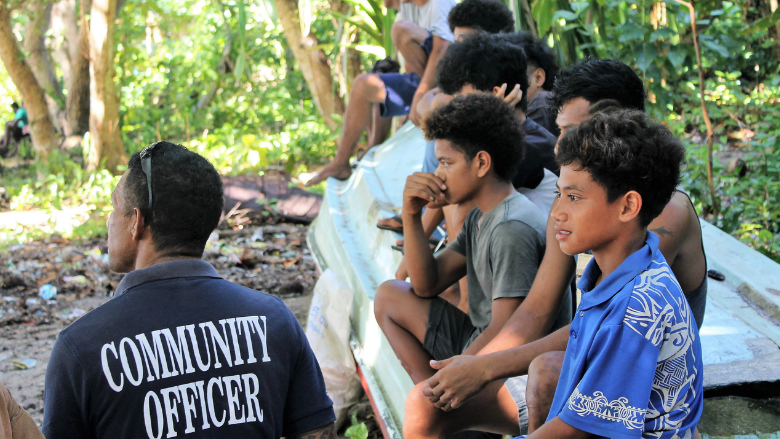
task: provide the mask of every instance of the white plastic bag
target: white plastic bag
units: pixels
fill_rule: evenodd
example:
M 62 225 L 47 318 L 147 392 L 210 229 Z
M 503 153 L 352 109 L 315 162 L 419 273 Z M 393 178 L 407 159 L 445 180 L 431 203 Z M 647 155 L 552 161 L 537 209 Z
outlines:
M 349 344 L 350 330 L 351 326 L 349 318 L 351 311 L 354 292 L 340 280 L 334 271 L 327 269 L 316 283 L 306 328 L 306 335 L 321 368 L 329 396 L 333 400 L 338 426 L 346 419 L 348 409 L 358 401 L 361 393 L 361 385 L 356 371 L 356 367 Z

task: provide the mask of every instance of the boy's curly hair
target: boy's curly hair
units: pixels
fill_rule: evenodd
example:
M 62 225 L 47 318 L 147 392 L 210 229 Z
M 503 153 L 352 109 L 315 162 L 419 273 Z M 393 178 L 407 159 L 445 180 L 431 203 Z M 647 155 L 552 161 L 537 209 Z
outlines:
M 528 64 L 544 70 L 545 74 L 545 81 L 542 86 L 544 90 L 551 91 L 553 87 L 555 79 L 560 71 L 555 55 L 550 47 L 542 40 L 534 37 L 530 32 L 522 30 L 515 33 L 508 33 L 500 36 L 503 38 L 522 47 L 526 55 Z
M 427 140 L 440 139 L 450 141 L 453 148 L 463 153 L 468 161 L 472 160 L 478 152 L 485 151 L 491 156 L 492 168 L 500 181 L 511 181 L 524 154 L 525 145 L 524 141 L 525 133 L 520 122 L 514 115 L 513 109 L 501 99 L 488 93 L 474 93 L 466 96 L 458 96 L 449 103 L 431 112 L 422 123 Z
M 437 81 L 439 86 L 444 93 L 452 95 L 457 94 L 465 85 L 469 84 L 478 90 L 486 92 L 492 92 L 493 88 L 507 83 L 506 95 L 513 90 L 515 84 L 519 84 L 523 95 L 516 107 L 523 111 L 527 109 L 527 95 L 528 82 L 526 58 L 522 47 L 505 39 L 503 35 L 479 34 L 470 37 L 461 43 L 450 45 L 444 56 L 437 65 Z
M 511 11 L 505 4 L 498 0 L 465 0 L 453 7 L 448 15 L 448 20 L 451 32 L 457 27 L 478 29 L 493 34 L 503 32 L 511 32 L 514 28 L 514 15 Z
M 639 215 L 641 225 L 645 227 L 662 212 L 680 181 L 680 167 L 685 155 L 681 142 L 663 125 L 656 122 L 642 112 L 635 110 L 615 110 L 596 114 L 580 123 L 577 127 L 567 132 L 559 141 L 556 161 L 561 167 L 573 164 L 589 172 L 592 180 L 605 188 L 608 202 L 612 202 L 632 189 L 639 193 L 642 199 L 642 205 Z

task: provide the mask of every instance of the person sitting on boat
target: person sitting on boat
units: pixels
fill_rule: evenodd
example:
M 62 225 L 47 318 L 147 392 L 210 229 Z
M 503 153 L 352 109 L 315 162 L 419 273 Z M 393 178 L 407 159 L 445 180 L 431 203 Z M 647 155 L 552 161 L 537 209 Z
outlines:
M 395 280 L 385 282 L 377 289 L 374 305 L 376 320 L 414 383 L 422 383 L 436 372 L 428 363 L 433 359 L 444 359 L 462 353 L 476 353 L 490 341 L 521 302 L 532 282 L 545 247 L 544 215 L 532 202 L 513 188 L 512 181 L 524 150 L 522 122 L 516 118 L 514 109 L 500 98 L 488 93 L 472 93 L 455 99 L 426 116 L 423 127 L 427 138 L 435 140 L 439 166 L 435 173 L 416 173 L 408 177 L 404 190 L 403 207 L 405 248 L 411 283 Z M 447 422 L 427 422 L 407 406 L 404 433 L 405 437 L 420 438 L 431 428 L 446 428 L 446 438 L 461 430 L 479 430 L 509 434 L 519 434 L 518 408 L 503 383 L 494 383 L 483 398 L 496 400 L 500 394 L 504 405 L 473 403 L 474 416 L 451 419 Z M 471 202 L 475 207 L 467 217 L 460 234 L 447 248 L 435 256 L 430 251 L 421 221 L 422 209 Z M 463 276 L 467 277 L 469 285 L 469 315 L 441 298 L 439 294 Z
M 129 158 L 128 167 L 111 196 L 114 209 L 108 220 L 109 269 L 126 274 L 117 287 L 115 298 L 75 322 L 58 334 L 46 372 L 43 431 L 47 438 L 187 437 L 336 438 L 333 404 L 326 391 L 321 369 L 295 316 L 279 298 L 223 280 L 211 265 L 201 259 L 208 238 L 219 222 L 223 207 L 223 186 L 219 174 L 206 159 L 184 147 L 163 141 L 151 145 Z
M 549 244 L 529 294 L 500 332 L 477 356 L 463 355 L 441 362 L 434 362 L 433 367 L 440 370 L 426 383 L 419 386 L 409 395 L 437 406 L 459 407 L 500 376 L 518 376 L 528 373 L 530 363 L 541 353 L 564 350 L 566 345 L 550 337 L 544 337 L 556 317 L 561 301 L 570 300 L 569 285 L 575 270 L 574 258 L 562 252 L 558 246 Z M 644 110 L 645 92 L 641 78 L 628 66 L 615 60 L 590 60 L 563 70 L 556 81 L 552 99 L 558 111 L 557 122 L 563 134 L 588 118 L 591 105 L 610 98 L 626 109 Z M 703 249 L 701 229 L 695 210 L 686 194 L 678 187 L 662 212 L 647 227 L 659 236 L 659 247 L 679 282 L 692 311 L 696 324 L 700 328 L 703 321 L 706 298 L 706 261 Z M 529 406 L 550 408 L 563 356 L 554 354 L 536 361 L 537 377 L 526 392 Z M 552 243 L 556 235 L 554 222 L 551 216 L 547 223 L 547 241 Z
M 24 127 L 28 125 L 29 121 L 26 109 L 22 108 L 14 101 L 11 106 L 14 113 L 14 119 L 5 124 L 5 131 L 3 136 L 0 140 L 0 156 L 6 156 L 12 141 L 18 141 L 24 136 Z
M 662 439 L 693 437 L 703 409 L 703 368 L 701 342 L 695 320 L 681 288 L 659 247 L 659 237 L 647 227 L 664 210 L 680 180 L 680 166 L 685 156 L 684 148 L 666 127 L 635 109 L 596 114 L 565 133 L 559 143 L 557 158 L 561 171 L 557 204 L 551 214 L 556 223 L 556 235 L 561 251 L 570 255 L 592 251 L 593 257 L 579 282 L 582 299 L 570 328 L 558 331 L 550 336 L 559 339 L 566 349 L 551 409 L 529 406 L 530 419 L 547 419 L 543 425 L 530 425 L 528 439 L 608 437 L 616 438 L 651 437 Z M 532 366 L 528 384 L 535 379 Z
M 520 43 L 524 50 L 528 61 L 528 78 L 529 82 L 528 93 L 528 108 L 526 113 L 527 117 L 533 120 L 553 134 L 556 138 L 561 134 L 556 122 L 556 114 L 549 105 L 549 99 L 554 82 L 560 71 L 555 55 L 549 45 L 541 39 L 534 37 L 529 31 L 521 31 L 517 33 L 516 41 Z
M 448 15 L 455 5 L 455 0 L 384 0 L 385 7 L 399 10 L 392 28 L 391 34 L 394 45 L 402 55 L 405 63 L 405 73 L 361 74 L 355 79 L 343 120 L 342 132 L 334 159 L 305 185 L 315 185 L 331 177 L 345 181 L 351 174 L 350 160 L 363 133 L 371 122 L 374 142 L 381 143 L 389 132 L 392 117 L 408 115 L 415 125 L 419 125 L 419 115 L 415 109 L 416 104 L 425 93 L 435 87 L 435 68 L 449 44 L 456 39 L 448 24 Z
M 438 75 L 442 93 L 437 95 L 432 105 L 439 105 L 450 100 L 452 96 L 480 92 L 491 92 L 503 97 L 514 106 L 516 118 L 522 123 L 525 133 L 525 153 L 513 178 L 513 186 L 528 198 L 545 214 L 550 211 L 554 198 L 555 183 L 557 176 L 552 172 L 558 168 L 554 161 L 554 148 L 557 138 L 525 115 L 527 100 L 525 96 L 528 86 L 526 57 L 518 42 L 516 34 L 502 34 L 496 35 L 480 34 L 469 38 L 462 43 L 451 46 L 440 64 Z M 423 216 L 423 225 L 429 234 L 444 219 L 449 235 L 455 238 L 460 231 L 466 216 L 474 206 L 467 202 L 465 205 L 450 205 L 440 209 L 427 209 Z M 461 280 L 459 287 L 459 301 L 461 309 L 467 309 L 468 283 Z M 435 154 L 431 145 L 427 145 L 423 170 L 435 168 Z M 402 280 L 407 276 L 405 259 L 399 266 L 396 278 Z M 506 84 L 516 84 L 511 88 Z

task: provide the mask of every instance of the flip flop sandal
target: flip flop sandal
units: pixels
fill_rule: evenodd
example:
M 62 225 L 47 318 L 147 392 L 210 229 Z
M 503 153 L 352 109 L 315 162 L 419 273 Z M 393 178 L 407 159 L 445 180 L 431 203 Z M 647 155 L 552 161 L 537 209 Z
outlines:
M 392 231 L 398 233 L 403 233 L 403 227 L 396 227 L 384 225 L 377 224 L 377 228 L 384 230 L 387 230 Z M 386 219 L 391 219 L 396 221 L 399 223 L 403 224 L 403 222 L 401 216 L 397 215 Z
M 428 239 L 429 246 L 434 253 L 438 252 L 439 250 L 443 248 L 445 244 L 445 240 Z M 391 248 L 404 254 L 404 246 L 392 245 Z

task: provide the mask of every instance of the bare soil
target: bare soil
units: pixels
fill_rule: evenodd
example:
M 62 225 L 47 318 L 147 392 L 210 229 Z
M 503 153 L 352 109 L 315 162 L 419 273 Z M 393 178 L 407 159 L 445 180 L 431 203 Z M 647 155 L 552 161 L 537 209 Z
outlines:
M 107 266 L 107 248 L 105 239 L 72 243 L 55 234 L 45 241 L 11 247 L 0 255 L 0 378 L 23 408 L 27 410 L 38 425 L 42 423 L 44 381 L 48 360 L 58 333 L 82 315 L 110 300 L 122 276 L 111 272 Z M 281 297 L 301 323 L 305 325 L 314 284 L 318 276 L 315 264 L 305 245 L 307 226 L 277 224 L 219 231 L 219 239 L 213 234 L 203 258 L 213 264 L 221 276 L 233 282 Z M 40 290 L 46 284 L 57 288 L 57 294 L 48 300 L 41 297 Z

